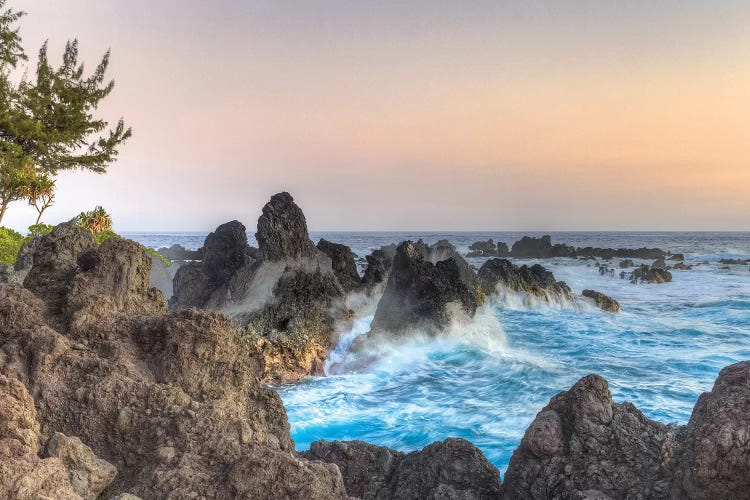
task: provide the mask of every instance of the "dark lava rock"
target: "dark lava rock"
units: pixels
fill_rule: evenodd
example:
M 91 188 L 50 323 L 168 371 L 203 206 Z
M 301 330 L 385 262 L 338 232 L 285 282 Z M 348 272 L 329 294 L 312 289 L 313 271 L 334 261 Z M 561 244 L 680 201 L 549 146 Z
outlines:
M 637 283 L 639 282 L 644 283 L 658 284 L 670 282 L 672 281 L 672 276 L 670 272 L 661 268 L 648 268 L 650 267 L 645 265 L 634 270 L 632 274 L 631 281 L 633 283 Z
M 288 259 L 311 258 L 316 258 L 317 250 L 309 237 L 305 216 L 290 194 L 285 191 L 272 196 L 271 200 L 263 207 L 262 214 L 258 220 L 256 238 L 258 242 L 261 259 L 272 261 Z
M 671 267 L 671 269 L 676 270 L 692 270 L 693 266 L 680 261 L 675 264 Z
M 632 267 L 635 267 L 635 263 L 630 259 L 626 259 L 621 261 L 620 260 L 619 267 L 623 269 L 624 269 Z
M 670 254 L 668 258 L 668 260 L 679 261 L 684 261 L 684 255 L 680 253 L 675 253 L 677 254 Z
M 549 235 L 545 235 L 540 238 L 525 236 L 513 244 L 510 251 L 510 256 L 517 258 L 540 258 L 565 257 L 576 258 L 576 248 L 563 244 L 558 244 L 552 245 L 551 238 Z
M 742 499 L 750 497 L 750 438 L 750 361 L 744 361 L 727 367 L 722 370 L 711 392 L 701 395 L 687 425 L 679 427 L 658 423 L 647 418 L 630 403 L 613 404 L 606 381 L 595 374 L 584 377 L 569 390 L 554 396 L 546 407 L 539 412 L 512 456 L 501 490 L 502 499 L 671 499 Z
M 583 257 L 589 256 L 607 259 L 618 258 L 642 259 L 646 260 L 663 259 L 667 257 L 667 252 L 657 248 L 620 248 L 616 249 L 610 248 L 598 248 L 590 247 L 576 248 L 576 255 Z
M 512 456 L 502 488 L 502 497 L 508 499 L 557 499 L 590 498 L 595 494 L 608 496 L 614 499 L 647 498 L 669 498 L 671 473 L 665 449 L 672 437 L 672 430 L 666 426 L 648 419 L 630 403 L 614 404 L 606 380 L 596 375 L 590 375 L 583 378 L 569 390 L 553 397 L 548 405 L 539 412 Z
M 216 309 L 223 307 L 231 298 L 230 283 L 235 274 L 241 269 L 253 263 L 252 250 L 248 243 L 245 226 L 236 220 L 221 225 L 206 237 L 203 248 L 204 257 L 202 262 L 189 262 L 178 269 L 173 277 L 173 297 L 171 301 L 172 308 L 176 310 L 192 307 Z
M 309 451 L 302 454 L 307 458 L 336 464 L 341 472 L 349 495 L 365 500 L 426 499 L 445 499 L 449 500 L 470 499 L 499 499 L 500 479 L 498 470 L 488 462 L 479 449 L 465 439 L 449 438 L 442 442 L 436 442 L 422 449 L 408 454 L 358 441 L 313 442 Z
M 515 291 L 528 293 L 537 296 L 547 298 L 553 297 L 572 298 L 572 292 L 565 282 L 555 280 L 554 274 L 538 264 L 530 266 L 524 265 L 519 267 L 506 259 L 490 259 L 480 269 L 478 275 L 486 294 L 492 294 L 498 285 L 501 285 Z
M 506 257 L 510 255 L 510 251 L 506 243 L 502 242 L 495 243 L 492 238 L 485 241 L 477 241 L 469 246 L 470 251 L 467 255 L 467 257 Z
M 588 289 L 582 291 L 582 296 L 587 297 L 593 299 L 597 307 L 605 311 L 612 312 L 617 312 L 620 310 L 620 306 L 618 302 L 610 297 L 600 292 Z
M 356 256 L 347 245 L 332 243 L 322 238 L 317 245 L 317 248 L 331 259 L 333 271 L 342 287 L 347 291 L 351 291 L 359 286 L 361 281 L 355 260 Z
M 651 265 L 651 269 L 661 269 L 665 270 L 668 268 L 664 259 L 656 259 Z
M 711 391 L 701 395 L 686 426 L 681 433 L 680 453 L 677 458 L 678 464 L 675 480 L 673 498 L 688 498 L 697 500 L 750 498 L 750 391 L 750 361 L 744 361 L 724 368 L 720 373 Z
M 157 252 L 165 258 L 170 261 L 200 260 L 202 260 L 204 255 L 204 249 L 202 248 L 195 250 L 189 250 L 178 244 L 174 244 L 169 247 L 163 247 L 158 249 Z
M 362 280 L 363 285 L 370 290 L 377 285 L 386 281 L 392 265 L 393 259 L 396 254 L 396 245 L 385 245 L 379 249 L 373 251 L 372 254 L 366 256 L 367 265 Z
M 476 289 L 472 289 L 466 282 L 466 277 L 461 275 L 469 268 L 463 266 L 455 256 L 433 264 L 429 259 L 429 250 L 424 243 L 407 241 L 398 246 L 384 293 L 378 305 L 372 324 L 372 331 L 385 331 L 397 333 L 413 327 L 422 328 L 433 333 L 447 326 L 452 317 L 451 305 L 457 307 L 467 315 L 473 316 L 481 300 Z
M 722 259 L 719 261 L 721 264 L 734 265 L 741 265 L 750 264 L 750 260 L 734 259 Z

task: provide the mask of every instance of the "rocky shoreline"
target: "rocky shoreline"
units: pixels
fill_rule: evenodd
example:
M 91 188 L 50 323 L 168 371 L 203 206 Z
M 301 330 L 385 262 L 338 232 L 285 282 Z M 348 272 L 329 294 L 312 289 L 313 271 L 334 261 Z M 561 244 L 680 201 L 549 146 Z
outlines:
M 293 382 L 309 375 L 322 375 L 327 354 L 355 313 L 347 298 L 356 293 L 378 301 L 371 332 L 352 351 L 368 353 L 367 343 L 415 329 L 437 336 L 449 323 L 470 317 L 495 294 L 506 291 L 548 300 L 578 300 L 570 287 L 540 265 L 520 266 L 498 256 L 487 261 L 477 273 L 446 240 L 432 245 L 409 241 L 374 251 L 360 277 L 354 253 L 344 245 L 322 240 L 316 245 L 310 240 L 304 215 L 288 193 L 278 193 L 263 209 L 257 225 L 258 249 L 248 246 L 245 225 L 235 220 L 215 229 L 199 252 L 189 255 L 171 249 L 183 263 L 175 274 L 171 299 L 152 286 L 152 257 L 132 241 L 111 238 L 98 246 L 89 232 L 73 224 L 62 224 L 23 249 L 14 283 L 0 284 L 0 498 L 175 498 L 409 499 L 678 498 L 747 498 L 750 485 L 750 361 L 732 365 L 721 371 L 712 391 L 699 397 L 688 425 L 678 427 L 649 420 L 630 403 L 613 403 L 605 380 L 592 374 L 553 398 L 531 424 L 511 460 L 504 481 L 478 448 L 466 440 L 449 438 L 408 454 L 358 441 L 315 442 L 307 452 L 295 452 L 284 407 L 277 393 L 263 382 Z M 615 300 L 587 289 L 582 293 L 608 312 L 620 308 Z M 527 240 L 517 251 L 528 254 L 536 243 Z M 473 251 L 491 252 L 489 242 Z

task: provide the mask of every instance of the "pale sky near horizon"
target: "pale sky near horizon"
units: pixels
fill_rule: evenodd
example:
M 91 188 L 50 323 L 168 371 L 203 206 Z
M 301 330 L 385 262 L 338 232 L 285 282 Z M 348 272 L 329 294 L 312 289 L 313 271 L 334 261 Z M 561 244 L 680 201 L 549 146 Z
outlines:
M 106 176 L 76 172 L 59 178 L 57 203 L 44 219 L 56 223 L 101 203 L 113 214 L 116 230 L 206 231 L 225 221 L 238 218 L 253 230 L 262 206 L 273 193 L 286 189 L 295 196 L 312 230 L 750 230 L 750 1 L 419 1 L 407 2 L 325 1 L 9 0 L 9 6 L 28 12 L 21 25 L 24 44 L 31 56 L 48 37 L 51 53 L 59 57 L 66 39 L 77 37 L 89 69 L 107 48 L 113 49 L 110 73 L 117 86 L 100 112 L 114 120 L 123 115 L 135 132 Z M 12 205 L 4 224 L 21 229 L 33 222 L 36 213 L 22 203 Z

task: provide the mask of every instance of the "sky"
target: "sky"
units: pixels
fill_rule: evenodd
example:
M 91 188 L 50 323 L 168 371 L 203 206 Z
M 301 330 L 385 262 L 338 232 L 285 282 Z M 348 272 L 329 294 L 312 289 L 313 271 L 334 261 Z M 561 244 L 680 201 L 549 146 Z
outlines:
M 277 191 L 288 190 L 303 209 L 312 230 L 750 230 L 750 1 L 453 1 L 215 0 L 9 0 L 9 6 L 28 12 L 20 27 L 25 46 L 32 55 L 46 38 L 52 54 L 61 54 L 66 39 L 78 37 L 87 67 L 92 69 L 106 49 L 112 48 L 110 73 L 117 86 L 98 112 L 115 122 L 122 115 L 134 131 L 107 175 L 69 172 L 58 179 L 57 202 L 44 218 L 54 224 L 101 204 L 112 214 L 118 231 L 206 231 L 235 218 L 253 229 L 263 204 Z M 37 214 L 23 203 L 15 203 L 3 224 L 21 229 L 32 223 Z

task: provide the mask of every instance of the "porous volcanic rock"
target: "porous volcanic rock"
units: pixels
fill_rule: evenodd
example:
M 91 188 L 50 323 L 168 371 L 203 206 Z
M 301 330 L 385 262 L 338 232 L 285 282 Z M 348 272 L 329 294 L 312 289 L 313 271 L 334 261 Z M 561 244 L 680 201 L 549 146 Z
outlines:
M 477 288 L 473 288 L 467 283 L 466 270 L 472 272 L 460 256 L 456 255 L 434 263 L 430 261 L 431 251 L 423 242 L 404 241 L 398 246 L 383 296 L 378 304 L 372 324 L 372 332 L 385 331 L 396 334 L 411 328 L 417 328 L 434 333 L 447 326 L 452 318 L 452 313 L 460 311 L 469 316 L 473 316 L 482 299 Z
M 436 442 L 420 450 L 408 454 L 358 441 L 313 442 L 309 451 L 303 454 L 309 458 L 336 464 L 343 475 L 348 494 L 364 500 L 427 499 L 499 499 L 500 479 L 498 470 L 488 462 L 480 450 L 464 439 L 449 438 L 442 442 Z
M 361 283 L 361 278 L 358 272 L 355 260 L 356 256 L 348 246 L 322 239 L 317 243 L 317 248 L 331 259 L 333 271 L 340 284 L 346 291 L 350 291 L 359 287 Z
M 537 499 L 590 498 L 596 493 L 601 498 L 623 499 L 630 498 L 669 498 L 671 475 L 668 452 L 673 431 L 670 427 L 648 419 L 630 403 L 614 404 L 606 381 L 599 376 L 591 375 L 583 378 L 570 389 L 553 397 L 548 405 L 540 411 L 525 433 L 520 445 L 514 452 L 508 467 L 502 489 L 504 499 Z
M 644 265 L 634 270 L 631 277 L 631 282 L 635 284 L 639 282 L 643 283 L 658 284 L 670 282 L 672 281 L 672 276 L 670 272 L 665 269 L 659 268 L 651 268 L 648 266 Z
M 373 251 L 372 254 L 366 256 L 367 266 L 364 271 L 362 282 L 368 291 L 372 291 L 377 285 L 386 281 L 392 265 L 393 259 L 396 254 L 396 245 L 387 245 Z
M 277 260 L 307 258 L 313 258 L 317 257 L 317 251 L 309 236 L 305 216 L 290 194 L 285 191 L 272 196 L 271 200 L 263 207 L 262 214 L 258 220 L 258 226 L 256 234 L 261 258 L 265 260 Z

